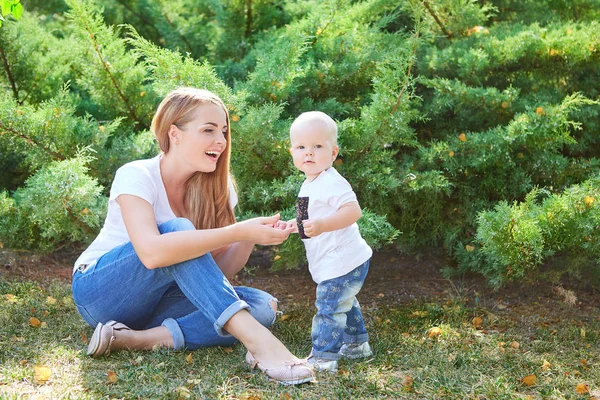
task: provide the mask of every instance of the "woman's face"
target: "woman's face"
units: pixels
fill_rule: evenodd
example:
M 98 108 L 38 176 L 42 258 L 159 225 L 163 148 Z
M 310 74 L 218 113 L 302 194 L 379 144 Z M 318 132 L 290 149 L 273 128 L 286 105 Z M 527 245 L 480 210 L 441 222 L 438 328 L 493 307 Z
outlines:
M 217 104 L 208 103 L 198 106 L 193 112 L 193 119 L 180 129 L 173 125 L 170 130 L 171 140 L 171 149 L 175 154 L 182 164 L 182 168 L 189 169 L 191 173 L 200 172 L 210 173 L 216 170 L 217 162 L 227 147 L 227 120 L 225 111 Z

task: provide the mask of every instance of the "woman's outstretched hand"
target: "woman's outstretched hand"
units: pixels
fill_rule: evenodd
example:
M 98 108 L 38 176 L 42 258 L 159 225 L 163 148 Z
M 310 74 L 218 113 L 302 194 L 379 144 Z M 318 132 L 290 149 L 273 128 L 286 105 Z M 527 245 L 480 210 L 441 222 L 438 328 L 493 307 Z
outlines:
M 244 236 L 248 238 L 247 240 L 255 243 L 259 245 L 277 245 L 286 240 L 293 231 L 293 227 L 282 225 L 279 214 L 269 217 L 259 217 L 247 220 L 237 223 L 243 231 Z

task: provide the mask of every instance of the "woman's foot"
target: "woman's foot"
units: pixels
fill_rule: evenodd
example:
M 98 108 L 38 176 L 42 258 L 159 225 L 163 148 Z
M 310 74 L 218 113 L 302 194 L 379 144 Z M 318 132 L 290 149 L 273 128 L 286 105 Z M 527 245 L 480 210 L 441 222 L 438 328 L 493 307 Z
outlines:
M 132 330 L 125 325 L 112 320 L 105 323 L 107 324 L 98 323 L 88 345 L 87 351 L 87 355 L 95 357 L 110 354 L 111 350 L 118 350 L 119 346 L 115 343 L 116 339 L 116 332 L 123 330 Z
M 147 350 L 151 350 L 157 347 L 163 347 L 174 348 L 174 343 L 171 335 L 169 331 L 165 326 L 161 326 L 145 330 L 137 331 L 132 329 L 121 323 L 111 320 L 104 324 L 100 323 L 97 326 L 92 336 L 88 345 L 87 354 L 94 357 L 111 354 L 110 352 L 122 349 Z
M 257 368 L 260 370 L 271 379 L 283 385 L 295 385 L 315 380 L 314 379 L 314 374 L 311 367 L 304 361 L 286 362 L 278 367 L 266 367 L 259 362 L 250 351 L 248 351 L 245 358 L 246 362 L 253 368 Z

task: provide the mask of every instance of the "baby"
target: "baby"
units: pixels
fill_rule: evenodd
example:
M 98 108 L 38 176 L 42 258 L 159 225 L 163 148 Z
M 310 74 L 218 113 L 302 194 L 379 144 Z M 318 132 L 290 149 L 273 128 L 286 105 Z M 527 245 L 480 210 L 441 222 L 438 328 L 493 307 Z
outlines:
M 356 222 L 363 214 L 351 186 L 332 166 L 338 154 L 336 123 L 327 114 L 316 111 L 302 113 L 293 123 L 290 129 L 291 153 L 295 167 L 304 173 L 306 178 L 301 187 L 296 206 L 297 219 L 287 222 L 296 226 L 305 246 L 311 276 L 317 285 L 315 306 L 317 310 L 312 323 L 312 349 L 308 361 L 316 370 L 336 372 L 339 357 L 354 359 L 372 355 L 362 314 L 356 296 L 362 287 L 369 268 L 372 250 L 361 236 Z

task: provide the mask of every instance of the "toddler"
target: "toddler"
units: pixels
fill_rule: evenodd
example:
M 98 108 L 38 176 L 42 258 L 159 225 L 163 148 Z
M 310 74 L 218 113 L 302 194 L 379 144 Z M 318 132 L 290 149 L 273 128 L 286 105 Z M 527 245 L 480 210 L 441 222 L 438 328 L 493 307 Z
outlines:
M 317 285 L 315 306 L 317 310 L 312 323 L 312 349 L 308 361 L 316 370 L 336 372 L 339 357 L 352 359 L 371 356 L 372 352 L 368 342 L 368 335 L 356 296 L 362 287 L 369 268 L 372 250 L 361 236 L 356 222 L 363 214 L 350 184 L 332 166 L 338 154 L 337 127 L 332 118 L 323 112 L 313 111 L 301 114 L 290 127 L 291 153 L 295 167 L 304 173 L 306 178 L 301 187 L 296 205 L 297 219 L 287 222 L 296 226 L 305 246 L 311 276 Z

